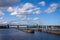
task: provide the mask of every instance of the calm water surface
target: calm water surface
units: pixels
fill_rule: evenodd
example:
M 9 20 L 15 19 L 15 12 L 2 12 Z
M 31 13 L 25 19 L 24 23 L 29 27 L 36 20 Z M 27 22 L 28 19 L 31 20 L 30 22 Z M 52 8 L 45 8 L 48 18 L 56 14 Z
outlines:
M 55 35 L 42 32 L 35 32 L 34 34 L 28 33 L 23 32 L 15 29 L 0 29 L 0 40 L 60 40 L 60 36 L 59 35 Z

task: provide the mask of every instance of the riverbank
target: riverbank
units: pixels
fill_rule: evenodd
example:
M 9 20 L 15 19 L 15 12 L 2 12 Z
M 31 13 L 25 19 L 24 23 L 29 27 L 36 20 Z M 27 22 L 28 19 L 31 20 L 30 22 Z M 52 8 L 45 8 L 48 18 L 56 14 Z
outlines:
M 56 30 L 40 30 L 36 31 L 38 30 L 33 31 L 35 30 L 30 30 L 26 28 L 25 29 L 21 29 L 15 28 L 18 30 L 20 30 L 24 32 L 30 33 L 34 33 L 35 31 L 40 32 L 44 32 L 52 34 L 60 35 L 60 31 Z
M 60 31 L 56 30 L 45 30 L 41 31 L 44 32 L 52 34 L 60 35 Z
M 34 30 L 30 30 L 26 28 L 25 29 L 21 29 L 15 28 L 15 29 L 25 32 L 30 33 L 34 33 Z

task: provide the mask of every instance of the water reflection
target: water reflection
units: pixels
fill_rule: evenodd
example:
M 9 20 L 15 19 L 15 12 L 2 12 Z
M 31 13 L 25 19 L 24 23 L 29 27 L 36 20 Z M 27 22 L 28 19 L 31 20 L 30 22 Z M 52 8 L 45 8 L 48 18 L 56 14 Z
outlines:
M 60 40 L 60 36 L 51 34 L 46 33 L 42 32 L 36 32 L 33 34 L 27 33 L 13 29 L 0 29 L 0 40 Z

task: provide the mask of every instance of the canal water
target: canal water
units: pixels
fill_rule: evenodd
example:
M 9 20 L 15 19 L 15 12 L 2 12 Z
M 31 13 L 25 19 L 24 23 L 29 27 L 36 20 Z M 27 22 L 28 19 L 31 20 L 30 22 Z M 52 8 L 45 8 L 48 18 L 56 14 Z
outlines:
M 20 31 L 21 30 L 11 29 L 0 29 L 0 40 L 60 40 L 60 35 L 48 34 L 49 33 L 40 32 L 36 32 L 32 34 L 33 33 L 28 33 Z

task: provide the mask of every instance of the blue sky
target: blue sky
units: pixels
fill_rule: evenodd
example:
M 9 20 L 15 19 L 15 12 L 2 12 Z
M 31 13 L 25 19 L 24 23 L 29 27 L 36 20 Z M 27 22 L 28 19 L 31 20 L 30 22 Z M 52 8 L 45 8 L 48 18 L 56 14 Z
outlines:
M 10 22 L 14 24 L 14 23 L 19 24 L 20 23 L 20 24 L 39 24 L 39 25 L 60 25 L 60 0 L 16 0 L 14 1 L 14 0 L 10 1 L 10 0 L 8 0 L 8 1 L 6 0 L 5 2 L 4 0 L 0 0 L 0 24 L 4 24 L 5 23 L 6 24 L 6 23 L 10 23 Z M 12 22 L 11 22 L 12 21 Z

